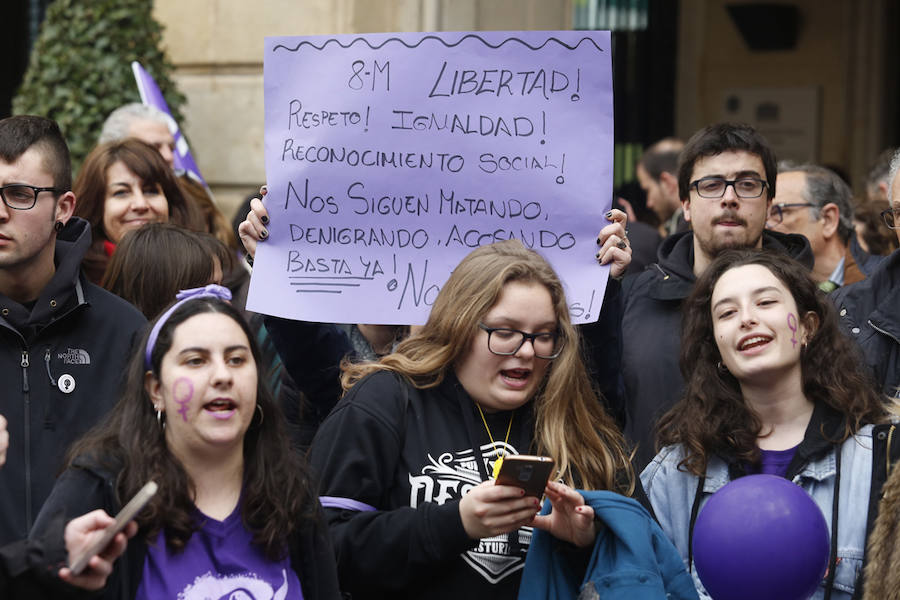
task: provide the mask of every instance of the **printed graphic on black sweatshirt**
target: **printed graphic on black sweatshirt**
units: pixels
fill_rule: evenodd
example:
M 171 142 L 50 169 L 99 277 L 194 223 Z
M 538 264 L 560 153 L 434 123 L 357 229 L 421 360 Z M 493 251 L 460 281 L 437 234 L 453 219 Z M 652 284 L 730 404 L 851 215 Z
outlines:
M 420 475 L 409 474 L 411 489 L 410 506 L 415 507 L 424 502 L 431 502 L 442 505 L 449 500 L 457 500 L 482 481 L 472 449 L 466 449 L 455 453 L 446 452 L 435 458 L 430 453 Z M 525 527 L 507 534 L 482 539 L 477 547 L 462 554 L 464 561 L 489 582 L 496 583 L 513 573 L 523 568 L 527 549 L 532 538 L 532 528 Z M 515 448 L 507 444 L 486 444 L 481 447 L 487 473 L 491 473 L 494 461 L 500 456 L 518 454 Z

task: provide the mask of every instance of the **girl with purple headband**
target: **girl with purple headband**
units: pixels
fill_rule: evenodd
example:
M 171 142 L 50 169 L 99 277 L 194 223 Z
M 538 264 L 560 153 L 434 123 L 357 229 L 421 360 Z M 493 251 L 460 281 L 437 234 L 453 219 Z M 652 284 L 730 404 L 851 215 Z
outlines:
M 99 507 L 114 515 L 147 481 L 156 481 L 160 490 L 137 517 L 139 532 L 115 566 L 102 598 L 221 598 L 240 592 L 255 598 L 314 599 L 339 599 L 335 564 L 327 529 L 306 467 L 299 455 L 290 450 L 281 412 L 258 375 L 259 350 L 244 320 L 228 302 L 228 289 L 212 285 L 179 293 L 178 298 L 152 325 L 129 364 L 122 397 L 107 419 L 72 448 L 65 472 L 60 476 L 31 534 L 39 533 L 53 513 L 63 509 L 70 517 Z

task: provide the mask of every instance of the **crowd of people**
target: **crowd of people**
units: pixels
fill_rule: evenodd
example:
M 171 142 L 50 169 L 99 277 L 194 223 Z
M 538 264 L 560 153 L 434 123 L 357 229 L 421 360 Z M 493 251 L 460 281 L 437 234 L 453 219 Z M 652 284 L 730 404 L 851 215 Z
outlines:
M 423 326 L 313 323 L 252 314 L 243 307 L 256 249 L 269 238 L 264 186 L 231 228 L 206 187 L 173 167 L 173 144 L 165 115 L 140 104 L 115 110 L 73 184 L 68 148 L 56 122 L 35 115 L 0 119 L 0 370 L 5 376 L 0 411 L 0 594 L 4 597 L 217 598 L 239 593 L 255 598 L 561 598 L 602 586 L 609 597 L 709 598 L 693 559 L 692 534 L 701 509 L 728 482 L 761 473 L 789 479 L 808 493 L 828 523 L 831 553 L 814 598 L 898 598 L 893 572 L 900 477 L 891 467 L 900 453 L 894 416 L 900 395 L 900 180 L 900 152 L 886 151 L 877 161 L 862 201 L 836 172 L 820 165 L 780 164 L 767 140 L 746 124 L 720 123 L 704 127 L 686 142 L 668 138 L 648 147 L 636 170 L 655 223 L 637 223 L 627 201 L 600 222 L 594 258 L 610 272 L 598 322 L 573 325 L 562 281 L 542 255 L 514 240 L 477 247 L 452 270 Z M 537 497 L 514 483 L 496 483 L 501 463 L 518 454 L 551 458 L 554 472 Z M 159 490 L 128 524 L 76 574 L 68 566 L 112 524 L 114 515 L 150 480 Z

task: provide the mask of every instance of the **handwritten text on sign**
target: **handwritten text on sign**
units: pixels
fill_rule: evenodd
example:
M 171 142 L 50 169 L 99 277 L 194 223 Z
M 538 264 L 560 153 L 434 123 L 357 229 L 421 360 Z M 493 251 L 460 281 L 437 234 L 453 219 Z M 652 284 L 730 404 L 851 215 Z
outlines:
M 542 253 L 562 276 L 575 322 L 596 321 L 609 270 L 596 265 L 596 234 L 605 224 L 611 196 L 613 106 L 608 32 L 538 32 L 420 33 L 266 38 L 264 70 L 266 124 L 265 143 L 270 237 L 259 247 L 247 305 L 251 310 L 305 320 L 383 324 L 424 322 L 436 295 L 456 264 L 476 246 L 513 238 Z

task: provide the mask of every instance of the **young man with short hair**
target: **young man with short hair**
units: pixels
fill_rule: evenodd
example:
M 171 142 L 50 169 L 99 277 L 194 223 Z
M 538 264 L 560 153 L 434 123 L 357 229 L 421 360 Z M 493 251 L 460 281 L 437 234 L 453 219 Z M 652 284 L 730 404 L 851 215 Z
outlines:
M 68 446 L 102 418 L 117 399 L 118 381 L 130 352 L 131 340 L 146 320 L 133 306 L 87 281 L 81 274 L 81 261 L 92 240 L 88 222 L 72 216 L 77 199 L 71 191 L 71 171 L 68 147 L 56 123 L 43 117 L 17 116 L 0 120 L 0 288 L 0 379 L 3 383 L 0 412 L 8 421 L 9 445 L 6 464 L 0 470 L 0 546 L 25 537 L 49 493 Z

